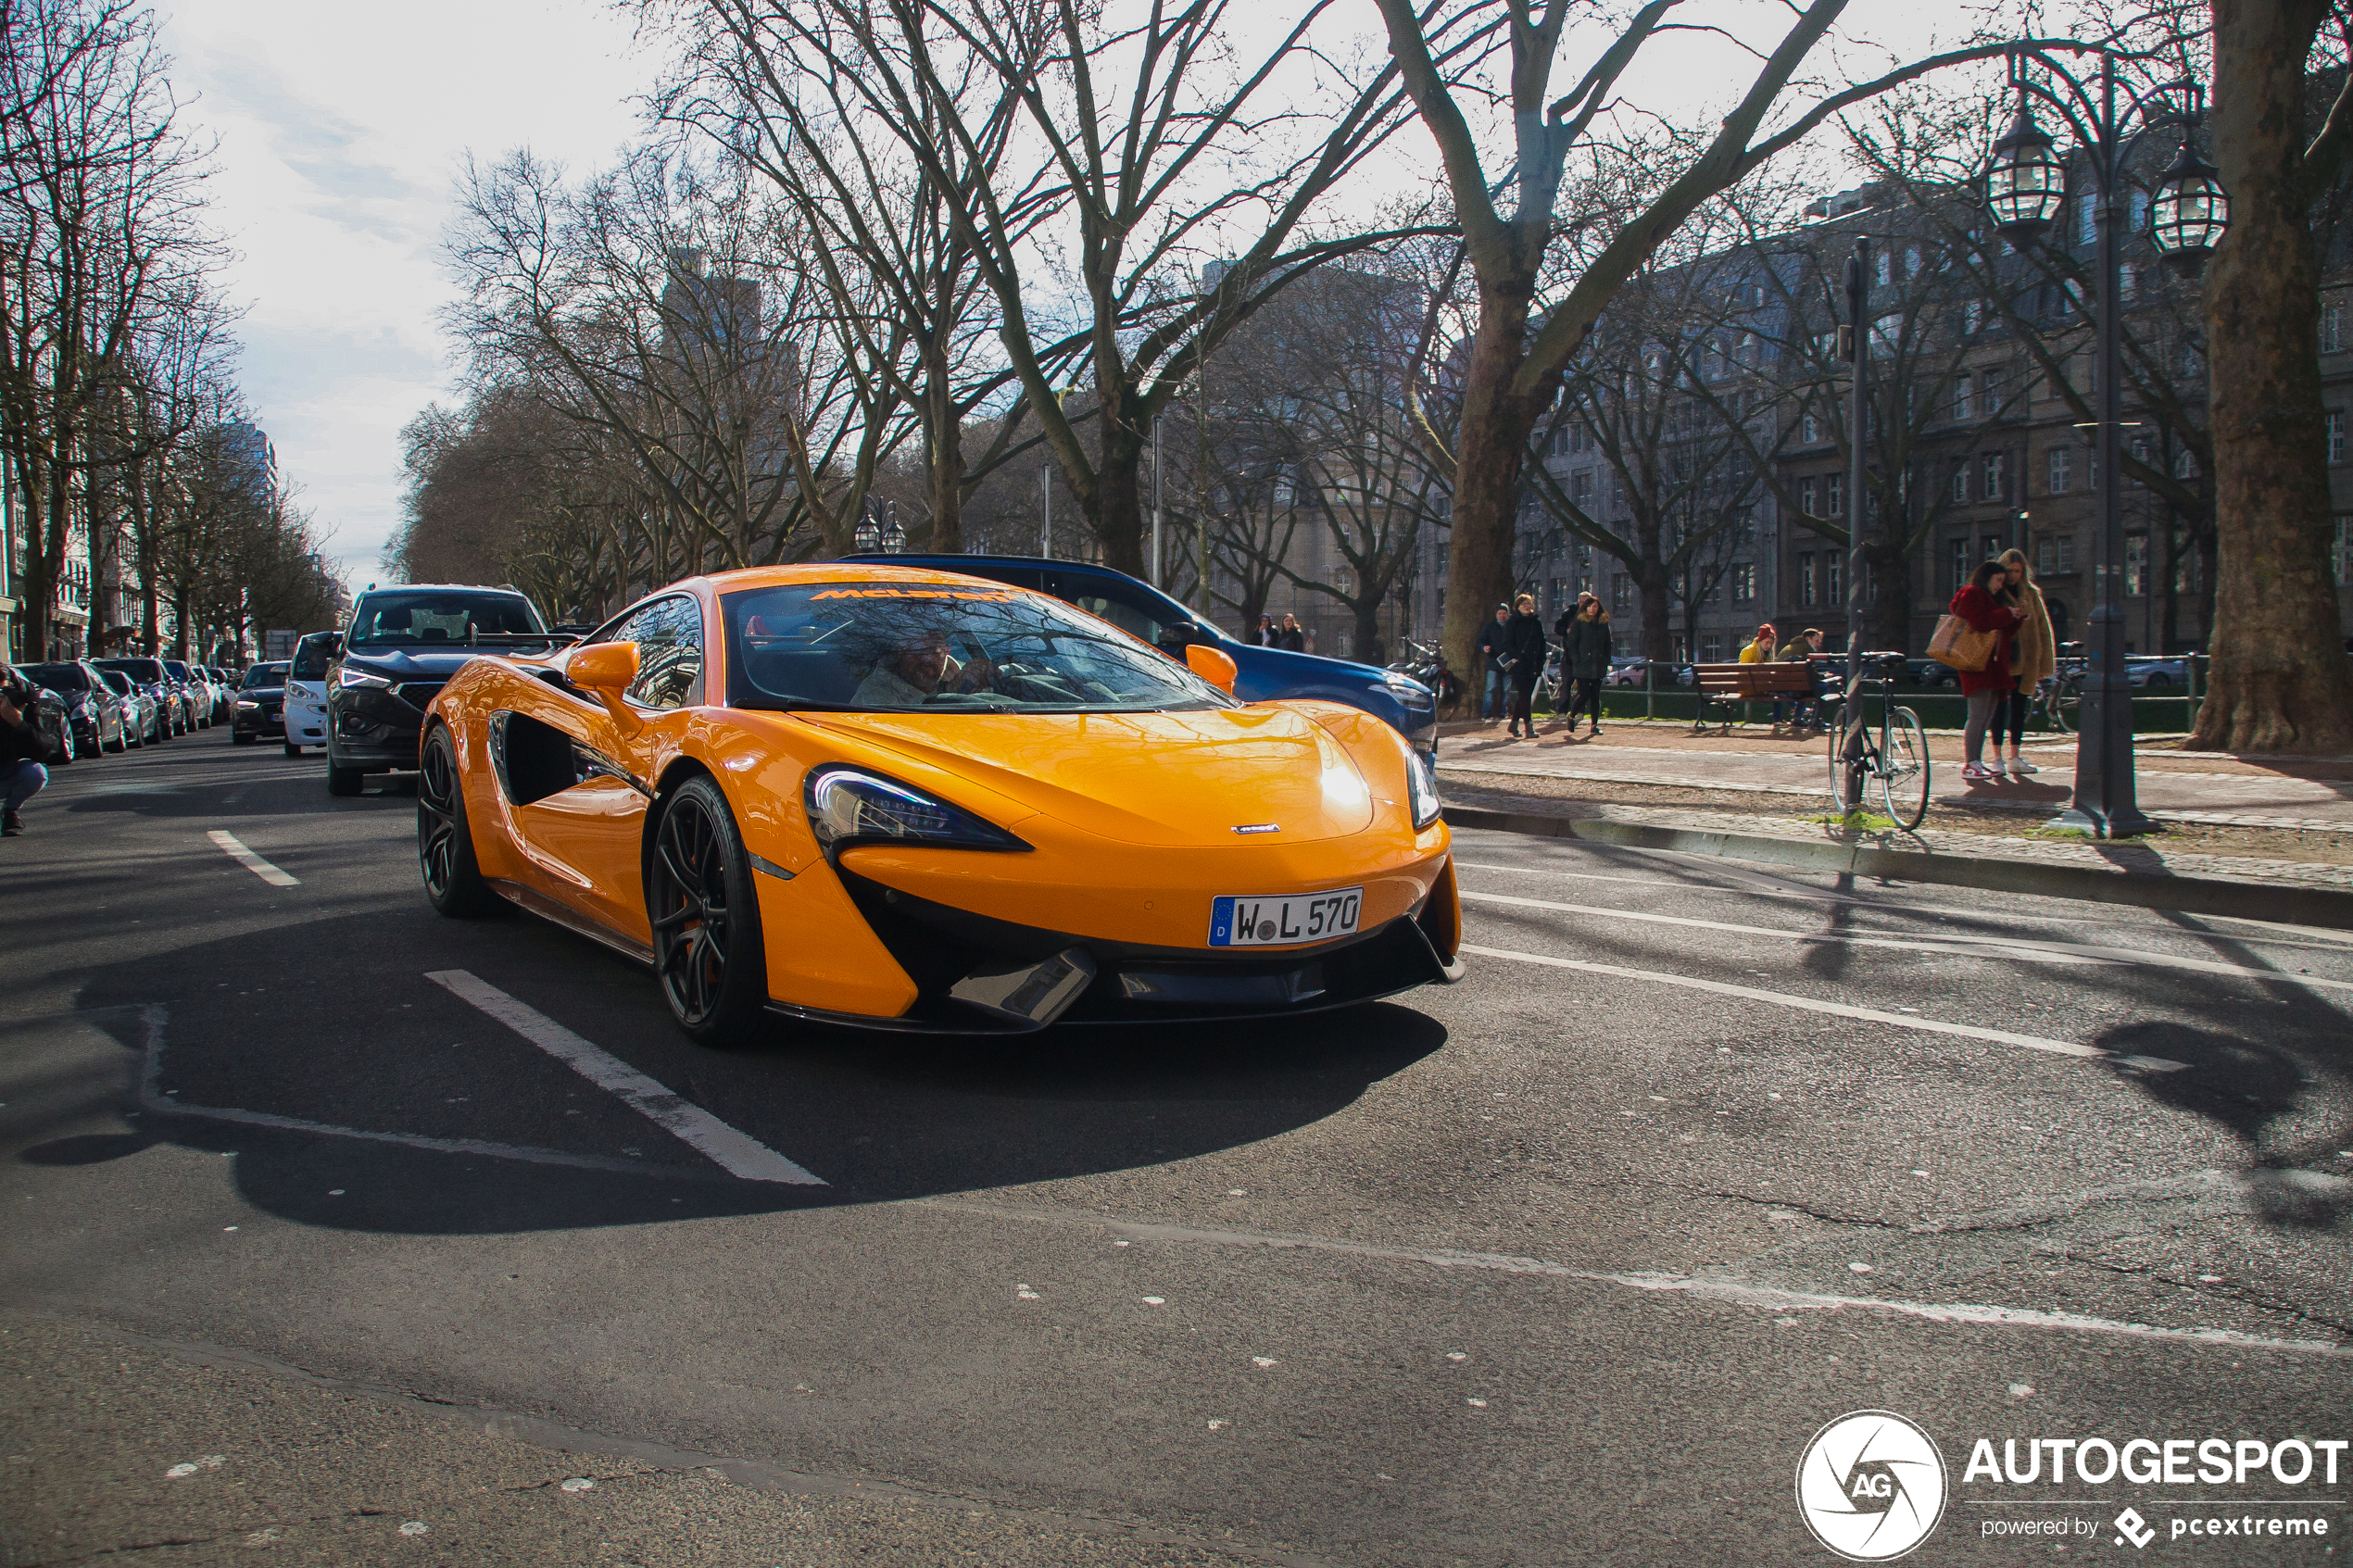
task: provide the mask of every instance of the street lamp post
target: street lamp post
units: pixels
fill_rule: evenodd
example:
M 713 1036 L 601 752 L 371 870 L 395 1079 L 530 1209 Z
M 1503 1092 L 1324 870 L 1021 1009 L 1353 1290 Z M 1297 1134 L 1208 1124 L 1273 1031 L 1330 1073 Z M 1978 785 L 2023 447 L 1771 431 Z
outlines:
M 2125 666 L 2120 445 L 2120 246 L 2126 161 L 2133 146 L 2161 114 L 2178 115 L 2184 128 L 2181 153 L 2162 175 L 2150 208 L 2150 237 L 2169 269 L 2194 278 L 2228 224 L 2228 200 L 2213 170 L 2194 150 L 2203 93 L 2194 81 L 2171 82 L 2139 93 L 2117 79 L 2117 56 L 2096 45 L 2020 47 L 2010 56 L 2010 84 L 2018 95 L 2017 112 L 1985 175 L 1985 203 L 2000 232 L 2022 251 L 2047 232 L 2065 196 L 2066 165 L 2034 120 L 2032 104 L 2039 99 L 2076 135 L 2095 179 L 2097 250 L 2096 447 L 2100 526 L 2095 562 L 2095 606 L 2087 621 L 2090 666 L 2084 690 L 2072 800 L 2052 825 L 2110 838 L 2149 833 L 2158 827 L 2135 804 L 2130 681 Z M 2096 84 L 2079 80 L 2059 58 L 2059 53 L 2098 56 Z M 2180 111 L 2171 106 L 2176 94 L 2187 100 Z

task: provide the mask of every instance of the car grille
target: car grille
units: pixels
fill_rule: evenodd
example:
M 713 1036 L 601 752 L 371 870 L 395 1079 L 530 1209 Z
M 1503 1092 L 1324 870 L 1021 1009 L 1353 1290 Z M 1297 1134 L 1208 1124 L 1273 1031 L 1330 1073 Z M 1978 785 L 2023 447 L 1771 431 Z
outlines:
M 426 707 L 446 683 L 442 682 L 414 682 L 402 684 L 395 688 L 396 693 L 403 699 L 421 709 Z

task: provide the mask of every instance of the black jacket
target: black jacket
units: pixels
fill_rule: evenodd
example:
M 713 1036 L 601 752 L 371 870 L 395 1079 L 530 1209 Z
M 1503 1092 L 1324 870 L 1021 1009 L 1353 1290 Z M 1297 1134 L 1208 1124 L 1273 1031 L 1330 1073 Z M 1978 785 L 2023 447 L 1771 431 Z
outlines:
M 1512 676 L 1516 684 L 1531 684 L 1542 674 L 1548 646 L 1541 620 L 1535 613 L 1516 611 L 1503 627 L 1504 646 L 1504 657 L 1513 662 Z
M 1607 675 L 1613 652 L 1613 635 L 1605 613 L 1592 621 L 1579 620 L 1572 622 L 1564 642 L 1564 660 L 1569 675 L 1574 679 L 1599 681 Z
M 1276 635 L 1276 645 L 1290 651 L 1300 652 L 1305 651 L 1305 636 L 1303 628 L 1290 627 L 1279 629 Z
M 1483 624 L 1475 646 L 1491 664 L 1500 664 L 1507 656 L 1507 623 L 1491 619 Z
M 0 766 L 23 761 L 47 763 L 55 755 L 56 746 L 52 738 L 39 728 L 32 697 L 20 687 L 11 687 L 8 692 L 11 701 L 22 697 L 25 703 L 19 709 L 20 722 L 14 724 L 0 721 Z

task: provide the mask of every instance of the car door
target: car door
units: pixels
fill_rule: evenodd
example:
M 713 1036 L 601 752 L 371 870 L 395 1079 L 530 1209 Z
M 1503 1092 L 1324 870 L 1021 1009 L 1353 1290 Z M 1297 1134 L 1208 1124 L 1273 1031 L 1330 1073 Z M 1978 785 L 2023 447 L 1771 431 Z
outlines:
M 539 777 L 561 785 L 516 805 L 515 823 L 540 870 L 556 879 L 547 888 L 610 926 L 643 942 L 649 937 L 643 896 L 640 848 L 656 762 L 675 714 L 701 701 L 704 641 L 698 603 L 691 595 L 670 595 L 639 606 L 592 635 L 590 641 L 631 641 L 639 648 L 639 677 L 623 696 L 635 722 L 624 724 L 596 698 L 550 689 L 530 713 L 507 716 L 494 728 L 493 748 L 510 759 L 505 776 L 518 779 L 534 747 L 543 754 L 553 749 L 554 737 L 533 730 L 535 724 L 560 733 L 565 750 L 560 770 L 549 756 Z

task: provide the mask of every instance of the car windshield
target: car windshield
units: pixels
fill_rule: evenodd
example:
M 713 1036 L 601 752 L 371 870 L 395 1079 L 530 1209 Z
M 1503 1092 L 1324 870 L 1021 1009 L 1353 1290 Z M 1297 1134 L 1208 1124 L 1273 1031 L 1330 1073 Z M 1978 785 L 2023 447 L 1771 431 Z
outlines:
M 366 595 L 359 601 L 346 643 L 346 649 L 468 642 L 484 637 L 513 638 L 546 634 L 531 602 L 518 594 L 457 589 L 418 589 Z
M 731 706 L 760 709 L 821 708 L 874 711 L 1087 712 L 1205 709 L 1231 706 L 1228 696 L 1157 651 L 1051 598 L 1013 588 L 868 582 L 791 585 L 741 592 L 722 599 L 729 649 Z
M 190 679 L 190 667 L 177 661 L 164 661 L 164 668 L 176 679 L 183 681 Z
M 128 676 L 120 671 L 103 670 L 101 674 L 108 687 L 120 696 L 132 696 L 134 689 Z
M 88 678 L 80 665 L 69 662 L 28 665 L 18 667 L 21 674 L 33 684 L 62 693 L 88 690 Z
M 296 644 L 294 658 L 289 667 L 288 677 L 293 680 L 315 682 L 324 681 L 333 654 L 333 634 L 321 633 L 306 636 Z
M 289 667 L 286 663 L 279 662 L 254 666 L 247 671 L 243 684 L 246 689 L 282 685 Z
M 121 671 L 138 682 L 153 684 L 164 682 L 168 678 L 159 660 L 153 659 L 126 659 L 105 661 L 100 668 Z

